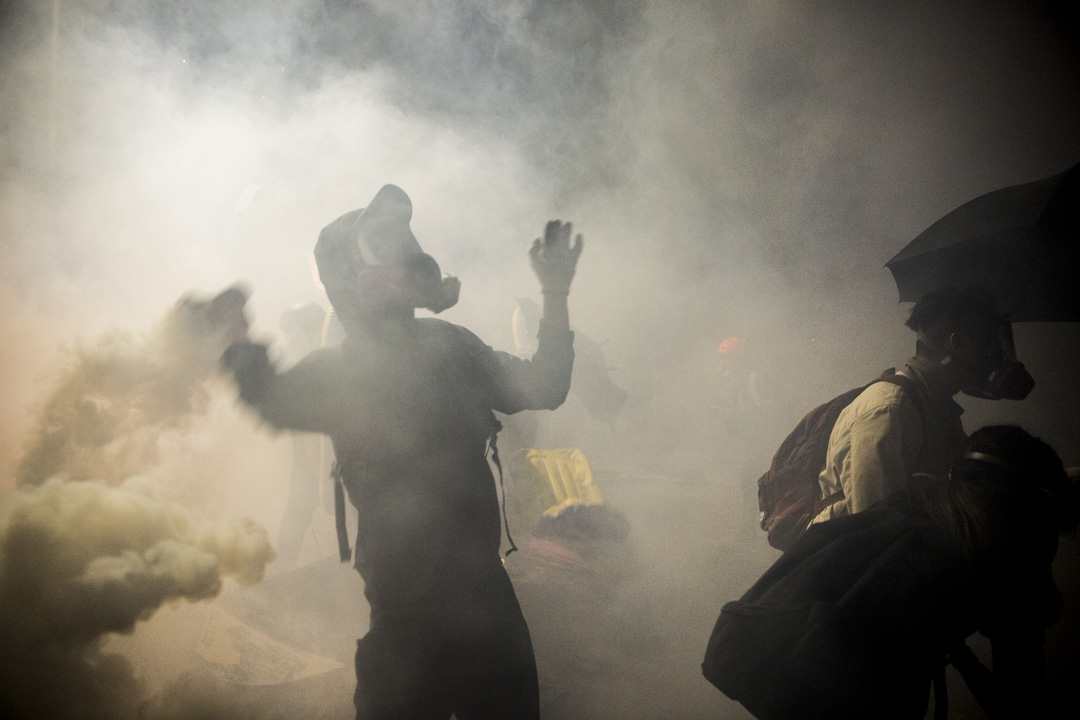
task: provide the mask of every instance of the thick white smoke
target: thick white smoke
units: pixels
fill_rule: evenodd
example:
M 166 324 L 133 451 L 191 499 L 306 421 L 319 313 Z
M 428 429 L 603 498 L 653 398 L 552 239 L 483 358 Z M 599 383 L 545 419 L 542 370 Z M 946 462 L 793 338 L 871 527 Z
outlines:
M 156 339 L 117 332 L 61 355 L 56 346 L 115 323 L 142 328 L 184 289 L 250 281 L 254 334 L 269 340 L 285 307 L 327 300 L 312 280 L 308 259 L 320 228 L 391 181 L 407 190 L 414 201 L 413 228 L 426 251 L 463 282 L 461 304 L 442 315 L 506 350 L 515 297 L 539 297 L 524 252 L 547 218 L 571 219 L 588 240 L 571 299 L 571 323 L 599 343 L 629 401 L 614 429 L 562 412 L 558 427 L 588 454 L 606 498 L 629 511 L 652 585 L 636 593 L 643 614 L 664 618 L 654 647 L 621 653 L 641 669 L 586 688 L 571 717 L 666 717 L 741 716 L 721 703 L 697 672 L 701 646 L 720 601 L 736 594 L 760 572 L 751 486 L 734 484 L 767 460 L 734 458 L 732 439 L 704 423 L 719 341 L 742 336 L 763 381 L 768 417 L 756 435 L 765 455 L 810 407 L 904 360 L 914 346 L 883 262 L 942 214 L 979 193 L 1057 172 L 1080 159 L 1080 77 L 1069 29 L 1048 11 L 1053 1 L 856 3 L 777 0 L 472 0 L 452 4 L 420 0 L 161 0 L 11 0 L 0 9 L 0 486 L 14 485 L 14 465 L 27 489 L 59 473 L 119 488 L 163 461 L 170 491 L 200 505 L 232 506 L 276 525 L 288 463 L 268 459 L 266 440 L 234 421 L 230 398 L 214 393 L 212 377 L 138 358 Z M 1018 326 L 1018 346 L 1040 385 L 1022 406 L 965 402 L 967 426 L 1013 419 L 1077 456 L 1076 332 Z M 52 675 L 132 679 L 117 661 L 97 655 L 92 642 L 52 667 Z M 103 385 L 134 396 L 156 384 L 173 387 L 182 403 L 120 405 L 98 399 Z M 142 689 L 101 684 L 117 717 L 145 711 Z M 202 443 L 191 463 L 174 450 Z M 543 609 L 562 613 L 561 597 Z

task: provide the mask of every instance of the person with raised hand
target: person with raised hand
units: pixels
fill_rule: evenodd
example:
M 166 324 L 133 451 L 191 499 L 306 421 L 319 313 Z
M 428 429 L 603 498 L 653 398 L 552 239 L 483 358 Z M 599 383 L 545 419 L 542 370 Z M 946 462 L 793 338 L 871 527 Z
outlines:
M 371 610 L 370 631 L 357 643 L 355 707 L 362 720 L 509 718 L 535 720 L 539 713 L 538 684 L 531 640 L 513 588 L 502 564 L 499 500 L 487 458 L 489 448 L 497 460 L 496 435 L 500 427 L 493 413 L 558 408 L 569 390 L 574 353 L 566 300 L 583 244 L 580 234 L 571 244 L 571 224 L 551 220 L 528 253 L 545 297 L 537 351 L 529 360 L 493 350 L 467 329 L 432 317 L 415 317 L 417 307 L 439 312 L 457 303 L 459 282 L 443 275 L 436 261 L 422 251 L 410 228 L 412 202 L 402 189 L 387 184 L 365 208 L 345 214 L 323 229 L 314 252 L 321 280 L 347 335 L 340 347 L 316 350 L 285 372 L 278 372 L 268 360 L 265 347 L 240 336 L 224 357 L 237 379 L 241 398 L 276 428 L 324 433 L 331 437 L 337 461 L 339 537 L 343 560 L 351 552 L 344 525 L 343 489 L 359 513 L 354 562 L 363 579 Z

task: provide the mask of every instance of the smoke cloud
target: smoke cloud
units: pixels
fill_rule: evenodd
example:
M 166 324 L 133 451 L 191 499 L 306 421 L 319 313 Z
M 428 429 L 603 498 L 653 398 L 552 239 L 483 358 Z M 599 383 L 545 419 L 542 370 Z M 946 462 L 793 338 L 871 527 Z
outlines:
M 895 4 L 776 0 L 596 1 L 232 0 L 12 0 L 0 8 L 0 485 L 11 486 L 11 508 L 58 498 L 171 518 L 167 496 L 228 516 L 254 516 L 274 528 L 287 495 L 288 463 L 248 418 L 233 416 L 231 392 L 211 372 L 213 352 L 177 351 L 168 338 L 193 332 L 186 321 L 155 323 L 175 298 L 246 282 L 254 335 L 280 350 L 278 320 L 285 309 L 302 302 L 328 303 L 313 276 L 310 255 L 320 228 L 394 182 L 414 200 L 413 230 L 425 250 L 462 281 L 461 302 L 440 317 L 465 325 L 498 349 L 511 349 L 510 319 L 518 297 L 538 297 L 525 252 L 548 218 L 572 219 L 587 241 L 570 300 L 574 329 L 595 341 L 628 401 L 614 423 L 595 422 L 573 398 L 547 422 L 548 437 L 585 452 L 605 500 L 627 512 L 636 549 L 634 580 L 614 590 L 590 655 L 627 662 L 581 692 L 573 717 L 732 717 L 744 717 L 701 681 L 697 664 L 718 605 L 745 589 L 772 557 L 753 525 L 752 481 L 784 435 L 809 408 L 904 361 L 914 344 L 884 262 L 945 212 L 983 192 L 1047 176 L 1080 161 L 1080 51 L 1065 3 L 915 0 Z M 118 718 L 152 710 L 123 659 L 95 651 L 103 627 L 125 627 L 172 598 L 211 596 L 223 576 L 245 577 L 244 561 L 226 562 L 210 539 L 224 535 L 251 562 L 260 556 L 247 529 L 190 521 L 190 530 L 89 549 L 56 545 L 61 574 L 92 604 L 118 576 L 133 578 L 130 599 L 97 610 L 86 629 L 73 614 L 46 621 L 39 605 L 12 605 L 12 633 L 52 627 L 79 651 L 55 650 L 51 667 L 103 681 L 92 705 Z M 1080 464 L 1080 387 L 1074 371 L 1080 332 L 1061 326 L 1029 325 L 1016 327 L 1018 350 L 1039 384 L 1022 405 L 964 400 L 968 430 L 989 422 L 1018 422 L 1053 444 L 1069 464 Z M 718 391 L 717 346 L 731 336 L 760 378 L 765 411 L 747 443 L 738 423 L 717 424 L 709 406 Z M 170 480 L 151 492 L 136 475 L 160 476 L 164 464 Z M 532 607 L 560 608 L 559 593 Z
M 2 535 L 2 601 L 5 638 L 21 646 L 82 644 L 107 632 L 131 632 L 137 620 L 145 618 L 169 599 L 202 600 L 218 594 L 223 577 L 234 577 L 245 585 L 260 581 L 266 563 L 274 557 L 264 530 L 248 521 L 218 526 L 162 496 L 150 481 L 135 478 L 113 488 L 99 482 L 66 482 L 54 479 L 37 488 L 20 488 L 5 498 L 0 523 Z
M 129 633 L 167 602 L 208 600 L 220 594 L 226 577 L 248 586 L 259 581 L 274 555 L 265 530 L 250 520 L 220 522 L 191 509 L 166 493 L 160 481 L 134 473 L 152 473 L 161 463 L 169 434 L 179 437 L 208 402 L 208 381 L 227 342 L 222 307 L 242 307 L 243 295 L 233 290 L 211 299 L 184 298 L 142 339 L 115 331 L 78 349 L 43 406 L 36 433 L 20 468 L 20 485 L 0 496 L 0 645 L 0 708 L 10 717 L 145 717 L 150 705 L 126 658 L 100 652 L 101 641 L 110 633 Z
M 114 487 L 96 481 L 74 482 L 53 479 L 37 487 L 21 487 L 0 498 L 0 634 L 5 650 L 0 660 L 0 697 L 12 717 L 135 717 L 124 710 L 142 702 L 143 694 L 124 658 L 99 653 L 99 643 L 105 633 L 129 633 L 165 603 L 181 600 L 198 601 L 216 597 L 228 576 L 245 585 L 259 581 L 273 553 L 264 530 L 250 521 L 215 523 L 166 497 L 148 479 L 132 479 Z
M 158 466 L 162 447 L 168 445 L 168 439 L 186 429 L 191 418 L 205 411 L 210 401 L 209 382 L 229 341 L 223 313 L 230 303 L 240 313 L 245 297 L 236 288 L 207 301 L 185 296 L 146 336 L 136 336 L 116 329 L 92 342 L 82 342 L 71 351 L 71 358 L 50 396 L 45 400 L 28 448 L 15 474 L 20 484 L 38 484 L 58 474 L 77 481 L 95 479 L 115 483 Z

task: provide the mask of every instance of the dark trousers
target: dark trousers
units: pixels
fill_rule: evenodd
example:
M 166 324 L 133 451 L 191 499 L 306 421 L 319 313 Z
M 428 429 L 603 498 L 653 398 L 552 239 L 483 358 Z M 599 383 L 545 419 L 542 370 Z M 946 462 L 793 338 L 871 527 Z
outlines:
M 444 603 L 436 599 L 432 608 L 423 612 L 373 612 L 371 629 L 358 643 L 356 658 L 357 689 L 354 698 L 358 720 L 449 720 L 452 714 L 459 720 L 539 720 L 539 707 L 537 673 L 529 631 L 505 571 L 500 566 L 466 597 Z

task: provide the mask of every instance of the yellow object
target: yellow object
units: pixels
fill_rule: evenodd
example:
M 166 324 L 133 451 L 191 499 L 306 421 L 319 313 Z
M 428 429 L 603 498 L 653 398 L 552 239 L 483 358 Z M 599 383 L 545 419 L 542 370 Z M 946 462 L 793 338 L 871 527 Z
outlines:
M 564 508 L 574 505 L 599 505 L 603 503 L 603 498 L 598 488 L 594 485 L 591 470 L 585 457 L 581 451 L 576 449 L 531 449 L 527 451 L 528 461 L 548 479 L 557 503 L 546 510 L 543 514 L 554 517 Z

